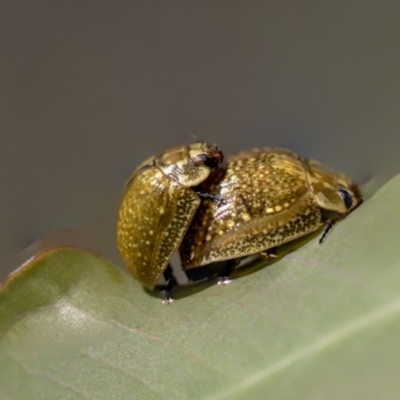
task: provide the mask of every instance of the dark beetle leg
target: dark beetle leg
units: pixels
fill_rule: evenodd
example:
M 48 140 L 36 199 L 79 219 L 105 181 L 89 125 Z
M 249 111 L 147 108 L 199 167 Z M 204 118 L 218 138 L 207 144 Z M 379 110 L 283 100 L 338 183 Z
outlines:
M 227 261 L 223 269 L 218 276 L 218 285 L 224 285 L 230 282 L 231 280 L 231 275 L 235 268 L 239 264 L 241 260 L 239 259 L 230 259 L 232 260 L 227 260 Z
M 209 279 L 215 276 L 216 272 L 212 264 L 208 264 L 210 265 L 207 265 L 187 270 L 184 271 L 186 275 L 186 276 L 190 282 L 194 282 L 206 279 Z
M 174 276 L 173 271 L 169 263 L 166 269 L 163 274 L 165 281 L 166 279 L 166 285 L 160 291 L 164 293 L 164 297 L 163 304 L 168 304 L 174 301 L 172 294 L 172 292 L 173 288 L 177 286 L 177 282 Z

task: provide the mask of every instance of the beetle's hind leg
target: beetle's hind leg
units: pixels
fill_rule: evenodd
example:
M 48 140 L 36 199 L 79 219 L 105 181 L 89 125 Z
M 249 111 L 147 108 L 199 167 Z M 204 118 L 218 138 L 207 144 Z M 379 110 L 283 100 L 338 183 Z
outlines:
M 163 304 L 168 304 L 174 301 L 172 293 L 173 289 L 178 285 L 171 266 L 169 263 L 163 274 L 166 284 L 160 291 L 164 293 L 164 297 Z

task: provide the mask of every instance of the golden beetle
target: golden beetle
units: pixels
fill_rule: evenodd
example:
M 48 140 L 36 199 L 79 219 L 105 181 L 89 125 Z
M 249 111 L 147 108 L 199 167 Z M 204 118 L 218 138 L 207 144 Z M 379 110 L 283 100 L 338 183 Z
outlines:
M 174 148 L 147 160 L 136 169 L 128 182 L 125 196 L 120 207 L 117 234 L 118 247 L 124 262 L 136 279 L 149 289 L 153 289 L 163 273 L 167 281 L 165 303 L 172 301 L 171 289 L 177 285 L 168 262 L 179 246 L 183 270 L 188 270 L 219 261 L 230 260 L 220 275 L 220 283 L 228 282 L 230 274 L 239 259 L 254 254 L 267 252 L 282 244 L 308 234 L 326 225 L 321 241 L 334 223 L 345 216 L 362 201 L 357 187 L 346 176 L 334 172 L 316 161 L 303 158 L 287 150 L 281 149 L 265 149 L 239 153 L 228 158 L 226 163 L 221 165 L 224 156 L 214 144 L 200 143 Z

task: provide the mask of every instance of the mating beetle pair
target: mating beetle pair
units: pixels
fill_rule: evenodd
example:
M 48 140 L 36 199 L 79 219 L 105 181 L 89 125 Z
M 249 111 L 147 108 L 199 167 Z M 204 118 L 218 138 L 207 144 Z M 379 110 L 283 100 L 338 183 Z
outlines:
M 174 148 L 146 160 L 134 171 L 127 184 L 125 196 L 120 207 L 117 231 L 118 248 L 125 264 L 137 280 L 148 289 L 153 289 L 163 273 L 167 281 L 165 303 L 172 301 L 171 290 L 176 283 L 169 264 L 172 255 L 179 249 L 183 269 L 188 270 L 219 261 L 229 260 L 220 277 L 221 282 L 228 281 L 231 270 L 236 264 L 233 260 L 259 253 L 265 253 L 282 244 L 308 234 L 326 225 L 321 241 L 335 222 L 343 218 L 362 201 L 356 185 L 343 175 L 336 173 L 313 160 L 305 159 L 285 149 L 265 149 L 239 153 L 229 158 L 222 165 L 223 153 L 214 145 L 203 142 L 193 144 Z

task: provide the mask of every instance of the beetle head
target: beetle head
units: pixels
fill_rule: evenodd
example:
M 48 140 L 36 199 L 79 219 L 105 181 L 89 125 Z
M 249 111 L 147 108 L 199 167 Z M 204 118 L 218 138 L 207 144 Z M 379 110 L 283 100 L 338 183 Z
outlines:
M 192 144 L 171 149 L 160 155 L 157 161 L 158 167 L 162 170 L 165 175 L 174 180 L 184 187 L 190 187 L 197 186 L 209 176 L 211 169 L 216 168 L 223 160 L 223 155 L 216 145 L 203 142 L 197 142 Z

